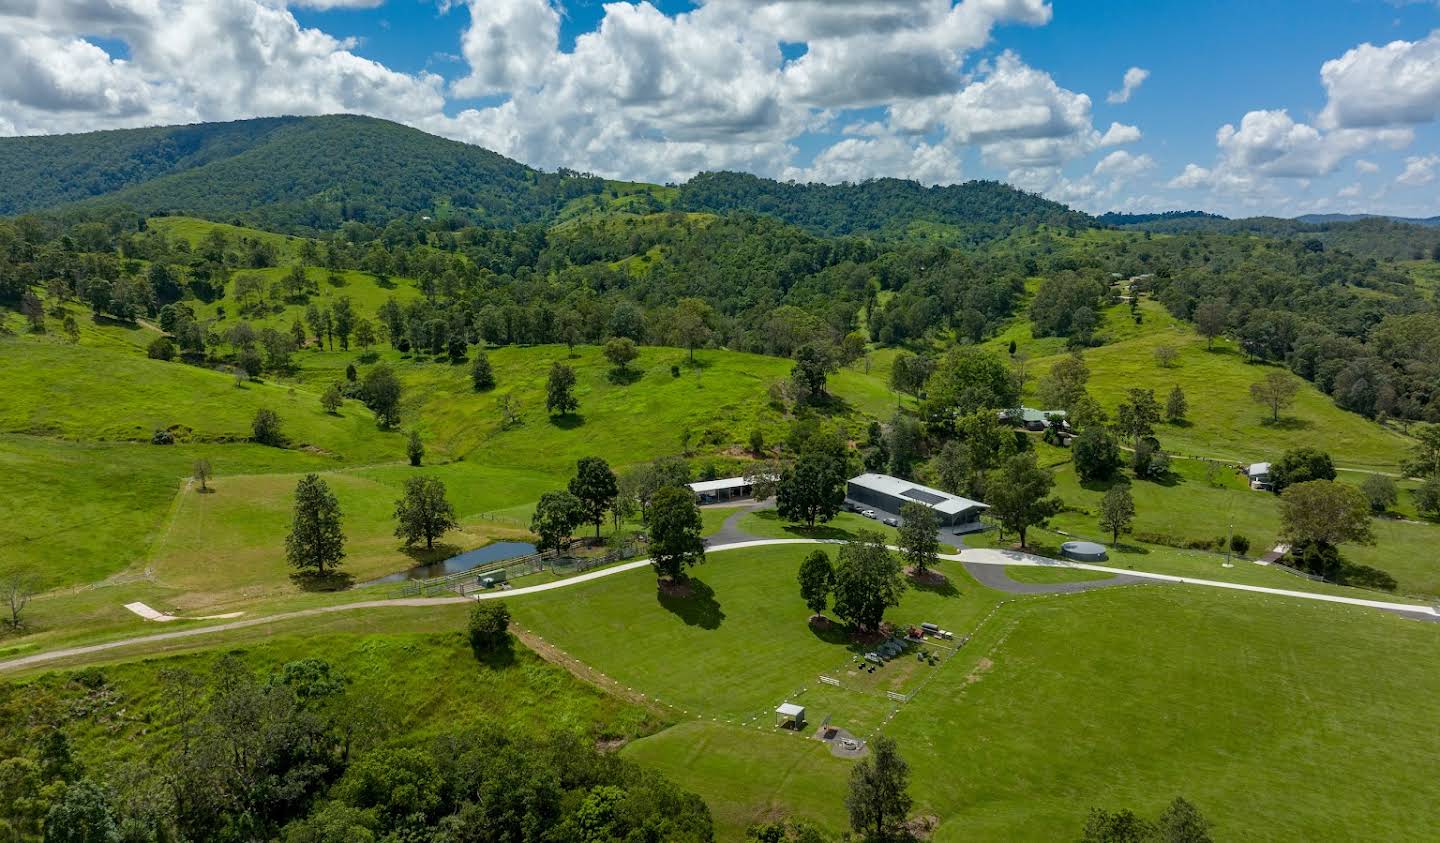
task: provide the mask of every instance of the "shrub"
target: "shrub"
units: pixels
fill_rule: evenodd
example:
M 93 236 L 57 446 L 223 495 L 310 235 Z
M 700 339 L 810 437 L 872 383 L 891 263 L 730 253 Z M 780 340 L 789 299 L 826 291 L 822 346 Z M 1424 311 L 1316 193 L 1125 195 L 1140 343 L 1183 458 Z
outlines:
M 151 445 L 171 445 L 175 444 L 174 434 L 167 430 L 157 430 L 152 434 Z
M 1250 550 L 1251 543 L 1248 537 L 1242 534 L 1233 534 L 1230 539 L 1230 549 L 1238 555 L 1243 556 Z
M 670 370 L 672 377 L 676 378 L 680 377 L 680 368 L 678 365 L 679 364 L 670 366 Z
M 281 421 L 278 415 L 272 409 L 262 408 L 257 411 L 252 423 L 252 440 L 256 443 L 280 448 L 284 443 L 284 435 L 281 428 Z
M 477 655 L 497 652 L 507 647 L 509 642 L 508 629 L 510 614 L 506 605 L 501 601 L 492 600 L 478 602 L 472 610 L 468 624 L 468 635 L 471 646 Z
M 169 362 L 174 359 L 176 352 L 174 344 L 168 337 L 160 336 L 153 340 L 147 347 L 147 353 L 150 358 Z

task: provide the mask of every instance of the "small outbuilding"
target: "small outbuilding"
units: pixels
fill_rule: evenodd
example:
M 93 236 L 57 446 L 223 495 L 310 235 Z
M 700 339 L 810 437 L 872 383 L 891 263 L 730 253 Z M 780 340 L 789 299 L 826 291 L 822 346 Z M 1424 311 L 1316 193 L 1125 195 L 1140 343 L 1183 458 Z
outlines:
M 1062 410 L 1042 410 L 1023 406 L 1018 408 L 999 411 L 1000 420 L 1019 425 L 1030 431 L 1040 432 L 1052 426 L 1057 426 L 1063 429 L 1068 428 L 1067 413 Z
M 1246 470 L 1247 478 L 1252 489 L 1267 491 L 1273 489 L 1273 481 L 1270 462 L 1250 464 Z
M 806 709 L 801 705 L 790 703 L 784 703 L 775 710 L 777 727 L 799 729 L 804 726 Z
M 708 504 L 753 498 L 754 490 L 752 479 L 745 477 L 732 477 L 691 483 L 687 486 L 695 493 L 698 504 Z
M 1062 544 L 1061 552 L 1064 557 L 1074 561 L 1087 562 L 1100 562 L 1108 559 L 1108 555 L 1105 547 L 1096 543 L 1084 541 L 1070 541 Z

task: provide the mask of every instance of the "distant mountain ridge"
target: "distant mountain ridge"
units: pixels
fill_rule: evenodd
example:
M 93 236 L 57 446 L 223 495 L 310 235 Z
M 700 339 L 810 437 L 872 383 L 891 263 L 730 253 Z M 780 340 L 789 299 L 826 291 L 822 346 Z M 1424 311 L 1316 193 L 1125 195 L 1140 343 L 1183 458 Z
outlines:
M 478 146 L 445 139 L 391 122 L 353 114 L 312 117 L 286 117 L 69 135 L 0 138 L 0 216 L 41 210 L 68 203 L 125 205 L 145 214 L 172 211 L 278 229 L 332 229 L 349 220 L 383 223 L 397 216 L 459 206 L 478 219 L 502 226 L 545 220 L 573 197 L 601 191 L 604 181 L 571 173 L 545 174 Z
M 353 114 L 313 117 L 284 117 L 67 135 L 0 138 L 0 216 L 68 207 L 126 206 L 144 214 L 181 213 L 282 231 L 332 230 L 352 220 L 382 225 L 399 216 L 434 213 L 458 218 L 459 222 L 506 226 L 553 222 L 573 199 L 605 193 L 605 180 L 568 171 L 545 173 L 478 146 L 442 138 L 392 122 Z M 1091 217 L 1060 204 L 996 182 L 977 181 L 944 187 L 925 187 L 914 181 L 883 179 L 840 185 L 783 183 L 743 173 L 702 173 L 680 187 L 674 208 L 721 213 L 745 211 L 774 216 L 819 235 L 903 234 L 916 223 L 938 226 L 947 238 L 984 236 L 1020 225 L 1092 226 Z
M 746 210 L 772 215 L 818 234 L 899 233 L 909 225 L 920 222 L 968 228 L 983 228 L 1043 224 L 1073 228 L 1093 227 L 1093 217 L 1058 203 L 995 181 L 973 181 L 955 185 L 927 187 L 910 180 L 882 178 L 856 183 L 832 184 L 782 182 L 737 172 L 704 172 L 682 185 L 678 205 L 686 210 L 719 212 Z
M 1310 214 L 1293 218 L 1301 222 L 1316 224 L 1327 224 L 1355 222 L 1372 219 L 1382 219 L 1395 222 L 1424 226 L 1440 226 L 1440 216 L 1422 218 L 1375 214 L 1351 214 L 1330 213 L 1326 214 Z

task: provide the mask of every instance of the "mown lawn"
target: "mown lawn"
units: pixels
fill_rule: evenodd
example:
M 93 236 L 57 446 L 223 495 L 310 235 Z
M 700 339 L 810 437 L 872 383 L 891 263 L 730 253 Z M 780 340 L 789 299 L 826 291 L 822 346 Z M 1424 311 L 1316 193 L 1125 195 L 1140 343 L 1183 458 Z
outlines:
M 845 670 L 857 652 L 865 651 L 839 630 L 807 625 L 808 611 L 799 596 L 796 578 L 800 562 L 815 545 L 766 547 L 711 553 L 706 563 L 691 570 L 693 596 L 673 598 L 658 591 L 654 574 L 647 567 L 564 590 L 518 597 L 509 602 L 519 622 L 572 655 L 626 685 L 635 687 L 693 716 L 772 729 L 774 707 L 804 689 L 815 719 L 833 713 L 834 722 L 862 732 L 876 727 L 888 706 L 882 695 L 839 690 L 821 698 L 816 676 Z M 897 622 L 916 624 L 925 619 L 958 631 L 969 629 L 999 596 L 980 588 L 957 564 L 945 563 L 940 567 L 951 580 L 947 590 L 908 590 L 901 606 L 889 614 Z M 876 685 L 900 667 L 888 664 L 868 685 Z
M 1428 725 L 1440 712 L 1440 667 L 1414 655 L 1435 647 L 1440 628 L 1377 612 L 1196 588 L 1144 586 L 1010 603 L 886 728 L 911 766 L 915 813 L 943 820 L 935 839 L 1073 839 L 1091 807 L 1129 808 L 1154 817 L 1175 795 L 1184 795 L 1216 823 L 1216 839 L 1404 839 L 1440 818 L 1428 795 L 1440 738 Z M 627 756 L 658 769 L 707 798 L 727 839 L 738 839 L 751 821 L 786 814 L 807 816 L 837 831 L 846 825 L 842 802 L 849 766 L 807 741 L 768 737 L 738 727 L 706 723 L 678 726 L 627 747 Z

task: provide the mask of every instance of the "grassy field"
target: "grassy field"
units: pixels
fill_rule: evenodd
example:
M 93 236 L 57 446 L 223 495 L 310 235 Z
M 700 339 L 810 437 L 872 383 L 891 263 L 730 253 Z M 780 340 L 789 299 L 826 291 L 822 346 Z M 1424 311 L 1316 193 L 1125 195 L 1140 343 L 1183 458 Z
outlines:
M 1204 338 L 1169 316 L 1159 304 L 1142 301 L 1143 326 L 1132 326 L 1125 306 L 1108 310 L 1106 325 L 1115 325 L 1112 335 L 1128 324 L 1124 338 L 1085 352 L 1091 373 L 1090 392 L 1112 412 L 1131 387 L 1151 389 L 1162 404 L 1171 388 L 1179 384 L 1188 399 L 1191 419 L 1187 425 L 1165 426 L 1157 433 L 1163 446 L 1175 453 L 1245 463 L 1277 459 L 1288 447 L 1319 444 L 1331 452 L 1340 466 L 1394 471 L 1404 457 L 1410 440 L 1399 433 L 1336 407 L 1329 397 L 1303 382 L 1293 407 L 1284 412 L 1279 424 L 1272 424 L 1265 409 L 1251 400 L 1248 387 L 1274 369 L 1247 363 L 1231 341 L 1218 339 L 1213 350 L 1207 350 Z M 1048 356 L 1049 346 L 1038 346 L 1029 351 L 1035 358 L 1030 368 L 1037 382 L 1057 356 Z M 1156 346 L 1171 345 L 1179 352 L 1175 366 L 1160 368 L 1154 356 Z M 1029 332 L 1027 323 L 1012 330 Z
M 1049 584 L 1095 581 L 1109 578 L 1111 575 L 1104 573 L 1077 569 L 1015 566 L 1006 568 L 1007 576 L 1020 583 Z
M 291 660 L 324 657 L 349 680 L 348 699 L 363 710 L 371 733 L 360 738 L 360 746 L 375 742 L 414 742 L 484 724 L 522 731 L 572 731 L 603 739 L 629 738 L 653 732 L 659 723 L 653 714 L 577 681 L 562 669 L 545 662 L 523 647 L 516 647 L 514 663 L 498 668 L 477 663 L 462 633 L 466 607 L 454 606 L 308 617 L 265 630 L 246 630 L 228 639 L 224 647 L 197 648 L 195 643 L 173 643 L 116 657 L 101 666 L 113 705 L 107 712 L 71 718 L 65 725 L 82 761 L 101 770 L 129 760 L 152 761 L 175 737 L 168 708 L 174 703 L 158 676 L 162 671 L 181 668 L 204 674 L 221 652 L 237 654 L 262 675 Z M 53 689 L 62 698 L 79 690 L 63 673 L 48 673 L 27 680 Z
M 1127 807 L 1152 816 L 1181 793 L 1217 824 L 1217 839 L 1402 839 L 1435 816 L 1426 795 L 1440 739 L 1424 724 L 1439 713 L 1440 668 L 1413 655 L 1435 645 L 1440 629 L 1378 613 L 1201 589 L 1140 587 L 1008 603 L 962 655 L 942 666 L 935 678 L 887 727 L 912 767 L 916 812 L 944 819 L 935 839 L 1064 839 L 1076 836 L 1091 806 Z M 771 737 L 725 723 L 684 724 L 629 746 L 627 756 L 659 769 L 707 798 L 729 840 L 758 818 L 788 813 L 807 816 L 838 831 L 844 824 L 842 801 L 848 766 L 808 741 Z
M 278 412 L 290 446 L 352 462 L 392 460 L 403 457 L 403 442 L 399 434 L 377 431 L 373 415 L 357 402 L 347 402 L 335 416 L 320 407 L 318 392 L 292 385 L 254 381 L 237 387 L 234 378 L 227 373 L 84 346 L 26 338 L 0 339 L 0 382 L 7 384 L 7 398 L 0 406 L 0 433 L 20 433 L 83 441 L 119 441 L 148 442 L 155 430 L 171 430 L 180 442 L 232 442 L 249 440 L 254 414 L 262 407 Z
M 1249 559 L 1260 557 L 1277 544 L 1281 527 L 1279 498 L 1271 493 L 1252 491 L 1242 477 L 1226 465 L 1210 467 L 1196 460 L 1175 460 L 1173 478 L 1164 484 L 1146 481 L 1131 482 L 1130 487 L 1136 506 L 1135 533 L 1165 534 L 1179 541 L 1214 539 L 1237 533 L 1250 539 Z M 1440 526 L 1378 517 L 1372 521 L 1377 540 L 1374 545 L 1346 545 L 1342 552 L 1349 561 L 1385 570 L 1398 580 L 1401 595 L 1428 596 L 1440 595 L 1440 560 L 1430 549 L 1440 536 Z M 1056 479 L 1055 493 L 1065 502 L 1066 510 L 1050 520 L 1051 526 L 1066 533 L 1110 542 L 1098 525 L 1099 505 L 1111 482 L 1080 483 L 1070 463 L 1068 451 L 1037 443 L 1042 462 L 1054 468 Z M 1132 558 L 1142 551 L 1169 549 L 1121 538 Z M 1166 572 L 1148 559 L 1135 560 L 1133 568 Z M 1232 571 L 1215 573 L 1214 578 L 1232 579 Z M 1278 587 L 1295 588 L 1293 583 Z
M 852 665 L 855 654 L 869 648 L 851 644 L 846 634 L 826 626 L 811 627 L 795 581 L 800 563 L 813 546 L 780 546 L 714 553 L 691 574 L 695 594 L 681 598 L 658 592 L 654 573 L 644 568 L 566 590 L 521 597 L 510 601 L 518 621 L 565 651 L 625 685 L 638 688 L 689 716 L 772 730 L 773 707 L 793 696 L 808 701 L 814 721 L 833 713 L 835 723 L 861 733 L 876 728 L 891 706 L 882 692 L 910 687 L 921 679 L 904 658 L 862 678 Z M 926 619 L 958 631 L 971 628 L 998 597 L 978 587 L 958 565 L 949 565 L 950 588 L 908 591 L 903 605 L 890 614 L 895 620 L 916 624 Z M 840 676 L 846 688 L 816 687 L 819 674 Z M 665 670 L 655 670 L 657 653 L 667 653 Z

